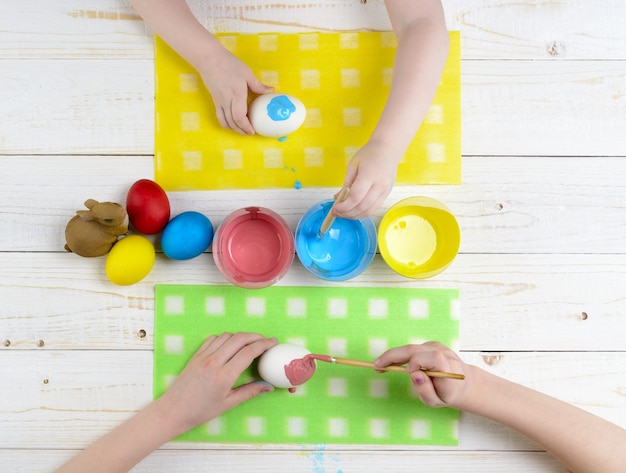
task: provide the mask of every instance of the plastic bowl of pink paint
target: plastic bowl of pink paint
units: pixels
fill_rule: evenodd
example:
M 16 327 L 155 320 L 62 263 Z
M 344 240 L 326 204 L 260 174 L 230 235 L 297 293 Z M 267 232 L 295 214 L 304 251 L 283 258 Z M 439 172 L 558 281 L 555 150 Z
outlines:
M 235 211 L 227 216 L 218 227 L 214 237 L 212 249 L 214 261 L 218 269 L 227 280 L 238 286 L 246 288 L 260 288 L 270 286 L 282 278 L 287 272 L 293 261 L 295 253 L 294 235 L 288 225 L 282 217 L 272 210 L 261 207 L 247 207 Z

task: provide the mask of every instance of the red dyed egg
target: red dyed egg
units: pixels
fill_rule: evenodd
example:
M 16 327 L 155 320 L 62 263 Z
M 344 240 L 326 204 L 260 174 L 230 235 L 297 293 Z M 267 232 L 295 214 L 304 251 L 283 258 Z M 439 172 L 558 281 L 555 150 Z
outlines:
M 170 204 L 166 193 L 157 183 L 148 179 L 141 179 L 132 185 L 127 195 L 126 208 L 130 222 L 135 229 L 140 232 L 148 235 L 160 233 L 170 220 Z

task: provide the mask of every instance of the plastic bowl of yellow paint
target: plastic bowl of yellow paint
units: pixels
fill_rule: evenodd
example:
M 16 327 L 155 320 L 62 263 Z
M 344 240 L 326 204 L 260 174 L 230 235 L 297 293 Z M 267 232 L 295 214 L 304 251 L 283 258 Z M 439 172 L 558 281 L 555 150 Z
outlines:
M 460 244 L 460 230 L 457 220 L 444 204 L 432 198 L 417 196 L 404 199 L 393 205 L 385 214 L 380 223 L 378 231 L 378 244 L 381 255 L 389 267 L 402 276 L 419 279 L 435 276 L 447 268 L 457 255 Z

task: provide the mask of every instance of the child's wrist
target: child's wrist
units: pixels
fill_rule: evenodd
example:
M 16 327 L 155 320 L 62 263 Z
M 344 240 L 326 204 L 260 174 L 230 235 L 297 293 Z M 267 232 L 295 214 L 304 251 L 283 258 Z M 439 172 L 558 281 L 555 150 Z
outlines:
M 453 407 L 462 411 L 473 413 L 480 413 L 483 405 L 486 400 L 485 392 L 488 392 L 489 374 L 483 370 L 473 365 L 467 365 L 467 374 L 465 380 L 459 382 L 466 383 L 461 388 L 463 392 Z
M 392 139 L 387 139 L 384 135 L 375 133 L 368 141 L 368 145 L 378 150 L 387 157 L 390 161 L 397 165 L 401 160 L 406 150 L 403 146 L 398 146 L 398 143 Z
M 190 64 L 199 72 L 202 74 L 202 71 L 208 71 L 216 69 L 217 65 L 220 60 L 220 55 L 227 51 L 222 44 L 210 33 L 207 31 L 202 40 L 195 42 L 196 45 L 193 51 L 187 59 Z
M 155 400 L 150 407 L 160 427 L 167 438 L 169 440 L 183 434 L 195 426 L 184 419 L 184 416 L 176 406 L 176 402 L 165 393 L 163 396 Z

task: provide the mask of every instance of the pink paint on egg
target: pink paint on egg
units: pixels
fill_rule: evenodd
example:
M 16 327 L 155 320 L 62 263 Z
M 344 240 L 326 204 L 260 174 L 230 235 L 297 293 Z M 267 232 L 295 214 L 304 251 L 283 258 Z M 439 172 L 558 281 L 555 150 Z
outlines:
M 290 383 L 296 386 L 303 384 L 309 380 L 315 373 L 316 369 L 316 364 L 314 358 L 308 355 L 304 357 L 291 360 L 291 362 L 284 366 L 285 374 Z
M 258 365 L 258 372 L 262 379 L 276 387 L 281 388 L 287 388 L 291 393 L 295 392 L 295 387 L 303 384 L 309 380 L 314 374 L 316 369 L 316 364 L 314 358 L 307 356 L 311 353 L 305 348 L 294 344 L 285 343 L 279 344 L 271 348 L 260 357 Z

